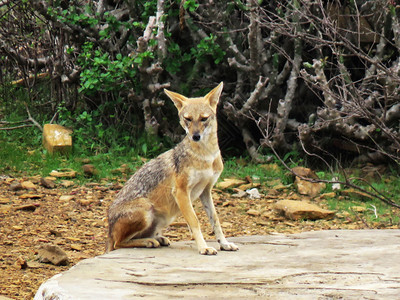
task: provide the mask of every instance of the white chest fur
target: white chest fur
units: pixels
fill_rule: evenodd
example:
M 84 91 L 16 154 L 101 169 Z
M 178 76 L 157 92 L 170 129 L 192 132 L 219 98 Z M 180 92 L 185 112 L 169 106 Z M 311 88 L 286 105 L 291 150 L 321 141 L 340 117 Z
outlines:
M 188 185 L 190 192 L 191 190 L 190 196 L 192 201 L 193 201 L 199 198 L 199 197 L 207 187 L 211 188 L 215 183 L 219 177 L 220 173 L 215 173 L 213 169 L 209 168 L 211 169 L 201 170 L 194 170 L 189 173 L 189 178 Z

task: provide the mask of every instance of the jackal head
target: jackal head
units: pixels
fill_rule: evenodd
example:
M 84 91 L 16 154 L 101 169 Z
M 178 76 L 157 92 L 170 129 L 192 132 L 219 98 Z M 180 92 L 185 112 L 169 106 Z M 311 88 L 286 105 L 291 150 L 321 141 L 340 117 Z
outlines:
M 173 102 L 178 110 L 181 125 L 185 130 L 190 139 L 195 142 L 205 141 L 206 143 L 211 134 L 209 133 L 216 134 L 217 128 L 216 112 L 218 103 L 223 87 L 223 81 L 218 86 L 208 93 L 206 96 L 197 98 L 189 98 L 174 92 L 164 89 L 164 91 Z

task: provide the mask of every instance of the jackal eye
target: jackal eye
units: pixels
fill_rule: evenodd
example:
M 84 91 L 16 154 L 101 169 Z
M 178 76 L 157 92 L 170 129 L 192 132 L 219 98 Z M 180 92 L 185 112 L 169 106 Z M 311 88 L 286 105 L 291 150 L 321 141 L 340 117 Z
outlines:
M 208 120 L 208 117 L 203 117 L 199 120 L 202 122 L 204 122 Z
M 192 118 L 188 117 L 184 117 L 185 121 L 190 122 L 192 121 Z

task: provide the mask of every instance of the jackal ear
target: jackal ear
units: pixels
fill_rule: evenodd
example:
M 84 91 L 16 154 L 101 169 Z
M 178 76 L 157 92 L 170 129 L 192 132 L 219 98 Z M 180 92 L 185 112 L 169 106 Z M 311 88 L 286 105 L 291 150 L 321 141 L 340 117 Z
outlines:
M 187 99 L 186 97 L 180 94 L 173 92 L 170 91 L 166 89 L 164 89 L 165 94 L 173 101 L 175 105 L 178 110 L 179 112 L 186 101 Z
M 206 95 L 205 98 L 209 103 L 212 109 L 216 112 L 217 105 L 219 101 L 219 99 L 223 89 L 223 82 L 221 82 L 221 83 Z

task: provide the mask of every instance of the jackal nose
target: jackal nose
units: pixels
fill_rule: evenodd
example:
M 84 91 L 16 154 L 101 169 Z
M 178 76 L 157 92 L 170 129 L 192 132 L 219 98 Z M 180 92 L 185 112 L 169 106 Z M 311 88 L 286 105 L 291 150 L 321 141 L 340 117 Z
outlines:
M 198 133 L 194 133 L 192 137 L 193 141 L 197 142 L 198 141 L 201 139 L 201 135 Z

